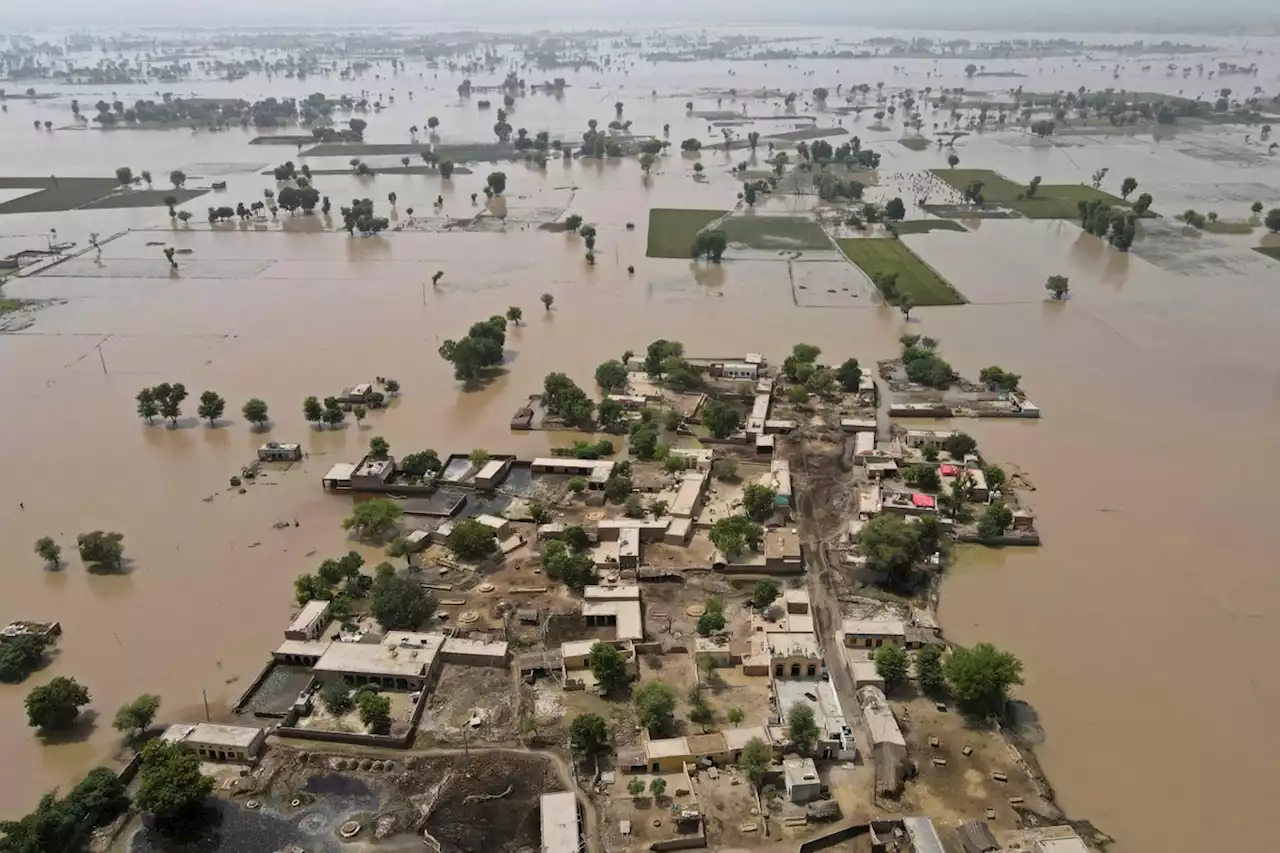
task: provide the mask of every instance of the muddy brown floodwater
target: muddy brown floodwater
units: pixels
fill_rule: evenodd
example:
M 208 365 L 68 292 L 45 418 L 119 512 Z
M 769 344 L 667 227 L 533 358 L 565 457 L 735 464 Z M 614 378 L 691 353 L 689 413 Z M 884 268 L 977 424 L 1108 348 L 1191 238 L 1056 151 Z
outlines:
M 849 267 L 806 268 L 795 291 L 784 259 L 771 253 L 710 266 L 644 257 L 649 207 L 730 208 L 738 187 L 727 167 L 750 154 L 702 152 L 708 178 L 694 182 L 691 155 L 667 154 L 645 179 L 635 159 L 505 166 L 508 182 L 505 232 L 388 234 L 374 239 L 319 232 L 318 216 L 260 229 L 203 225 L 205 203 L 251 202 L 274 183 L 257 172 L 296 153 L 290 146 L 247 146 L 251 133 L 32 131 L 32 119 L 67 118 L 71 96 L 91 104 L 105 91 L 35 83 L 60 99 L 10 104 L 0 123 L 8 166 L 25 174 L 108 175 L 122 163 L 160 175 L 181 166 L 197 184 L 226 179 L 229 190 L 192 202 L 193 225 L 175 229 L 162 209 L 90 211 L 0 217 L 0 245 L 22 249 L 55 227 L 64 240 L 134 229 L 102 250 L 5 285 L 5 297 L 55 300 L 27 328 L 0 336 L 1 437 L 7 462 L 0 510 L 1 618 L 58 619 L 66 629 L 52 664 L 20 686 L 0 686 L 0 812 L 16 815 L 114 752 L 113 710 L 143 690 L 163 695 L 163 720 L 190 719 L 233 702 L 277 642 L 291 609 L 293 577 L 350 546 L 338 525 L 350 501 L 322 493 L 318 478 L 335 461 L 356 459 L 372 435 L 386 436 L 395 452 L 488 450 L 530 454 L 545 450 L 547 437 L 508 432 L 510 412 L 555 369 L 590 388 L 594 364 L 660 337 L 681 340 L 696 356 L 761 352 L 777 360 L 799 340 L 820 345 L 827 360 L 887 358 L 904 330 L 940 337 L 944 354 L 966 376 L 992 363 L 1020 372 L 1043 421 L 966 423 L 991 457 L 1029 472 L 1043 549 L 968 552 L 945 581 L 941 619 L 955 642 L 993 641 L 1025 660 L 1027 683 L 1017 694 L 1035 707 L 1046 734 L 1038 753 L 1065 809 L 1116 836 L 1120 853 L 1196 851 L 1242 844 L 1279 794 L 1280 736 L 1273 722 L 1280 681 L 1269 655 L 1280 610 L 1280 527 L 1271 520 L 1280 445 L 1280 266 L 1248 250 L 1260 237 L 1196 237 L 1181 262 L 1139 242 L 1123 256 L 1068 222 L 982 220 L 969 232 L 910 236 L 905 241 L 973 301 L 967 306 L 915 310 L 910 323 L 869 296 L 819 297 L 825 268 L 837 280 Z M 807 89 L 859 82 L 1038 91 L 1107 86 L 1209 95 L 1218 81 L 1167 77 L 1161 58 L 1110 60 L 988 61 L 1027 78 L 965 80 L 962 60 L 635 63 L 628 71 L 570 73 L 566 96 L 520 98 L 511 123 L 570 137 L 621 100 L 637 131 L 710 140 L 705 121 L 685 116 L 684 101 L 715 109 L 700 87 Z M 1237 128 L 1130 137 L 1062 137 L 1063 146 L 1032 145 L 1020 130 L 967 137 L 956 146 L 966 168 L 993 168 L 1018 181 L 1080 182 L 1107 165 L 1110 190 L 1131 173 L 1164 213 L 1195 206 L 1238 219 L 1254 199 L 1280 204 L 1280 158 L 1266 158 Z M 394 90 L 396 103 L 370 119 L 369 142 L 406 142 L 408 126 L 439 114 L 444 142 L 487 141 L 494 118 L 453 95 L 459 77 L 413 67 L 384 79 L 181 83 L 182 92 L 251 97 Z M 316 186 L 335 201 L 398 192 L 399 222 L 443 193 L 446 214 L 466 215 L 491 166 L 472 163 L 473 176 L 322 176 Z M 440 342 L 515 304 L 526 320 L 508 335 L 507 373 L 482 392 L 462 393 L 436 351 Z M 89 724 L 68 741 L 44 743 L 25 727 L 24 693 L 58 674 L 78 677 L 94 695 Z M 316 432 L 303 421 L 300 402 L 379 375 L 399 378 L 404 395 L 358 428 Z M 883 154 L 877 199 L 946 158 L 896 144 L 902 130 L 871 131 L 850 115 L 843 123 Z M 226 481 L 266 438 L 304 443 L 309 459 L 236 495 Z M 134 418 L 136 390 L 163 381 L 183 381 L 193 394 L 176 430 Z M 128 563 L 122 574 L 91 575 L 74 555 L 75 534 L 97 528 L 124 532 Z M 596 266 L 585 265 L 580 238 L 535 230 L 566 205 L 599 228 Z M 208 388 L 228 398 L 228 418 L 215 429 L 194 420 L 195 397 Z M 1251 39 L 1264 73 L 1235 87 L 1276 86 L 1278 40 Z M 70 560 L 60 572 L 43 570 L 31 544 L 43 534 L 58 538 Z M 268 401 L 274 422 L 267 435 L 250 432 L 238 409 L 252 395 Z M 1042 283 L 1052 273 L 1070 276 L 1071 299 L 1047 304 Z M 811 208 L 811 200 L 776 196 L 761 204 L 766 212 Z M 152 240 L 188 250 L 174 276 Z M 115 87 L 125 101 L 154 94 L 151 85 Z M 1200 59 L 1242 61 L 1241 45 L 1224 43 L 1225 54 Z M 346 158 L 312 159 L 313 169 L 343 167 Z M 773 102 L 753 102 L 753 115 L 781 112 Z M 542 310 L 540 293 L 555 294 L 554 311 Z M 423 283 L 437 269 L 446 273 L 438 288 Z

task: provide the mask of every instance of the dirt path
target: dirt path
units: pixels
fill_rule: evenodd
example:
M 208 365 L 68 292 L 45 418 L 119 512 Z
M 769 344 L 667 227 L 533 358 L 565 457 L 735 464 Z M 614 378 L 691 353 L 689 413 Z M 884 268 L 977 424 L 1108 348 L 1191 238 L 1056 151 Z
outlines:
M 300 748 L 294 743 L 275 738 L 272 743 L 273 748 L 290 750 L 296 752 L 314 752 L 371 757 L 403 758 L 407 756 L 422 757 L 438 757 L 442 756 L 512 754 L 525 756 L 534 755 L 548 759 L 552 762 L 565 789 L 575 792 L 583 815 L 583 832 L 586 845 L 586 853 L 603 853 L 600 836 L 598 815 L 586 794 L 576 783 L 572 767 L 563 756 L 555 752 L 544 750 L 531 750 L 494 746 L 472 746 L 465 749 L 457 748 L 412 749 L 406 750 L 337 743 L 325 743 L 315 750 Z

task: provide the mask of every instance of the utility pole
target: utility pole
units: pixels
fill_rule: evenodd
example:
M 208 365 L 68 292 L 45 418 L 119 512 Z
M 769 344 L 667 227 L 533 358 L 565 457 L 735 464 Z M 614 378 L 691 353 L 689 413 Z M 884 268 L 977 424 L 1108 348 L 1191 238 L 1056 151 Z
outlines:
M 206 722 L 209 722 L 211 720 L 207 696 L 207 692 L 202 687 L 202 695 L 203 701 L 206 717 Z

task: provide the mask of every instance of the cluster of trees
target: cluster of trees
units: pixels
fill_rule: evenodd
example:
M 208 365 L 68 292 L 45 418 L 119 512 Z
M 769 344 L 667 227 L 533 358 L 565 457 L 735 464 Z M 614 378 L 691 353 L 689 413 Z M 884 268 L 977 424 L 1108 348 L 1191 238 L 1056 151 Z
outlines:
M 699 617 L 696 626 L 697 634 L 706 637 L 714 633 L 724 630 L 726 623 L 723 599 L 718 596 L 713 596 L 706 601 L 703 614 Z
M 98 530 L 77 535 L 77 544 L 78 552 L 83 562 L 90 565 L 120 569 L 123 558 L 123 533 Z
M 42 635 L 31 633 L 24 633 L 12 638 L 0 645 L 0 683 L 20 683 L 42 666 L 45 660 L 45 653 L 52 643 L 51 639 Z
M 371 579 L 360 572 L 365 560 L 359 553 L 352 551 L 340 558 L 328 558 L 321 562 L 315 573 L 304 573 L 294 580 L 295 602 L 301 606 L 312 600 L 326 600 L 331 602 L 331 614 L 336 621 L 343 621 L 350 616 L 353 601 L 364 598 L 371 588 Z
M 340 212 L 345 228 L 352 237 L 357 229 L 364 235 L 376 234 L 390 226 L 387 217 L 378 217 L 374 215 L 374 209 L 372 199 L 364 199 L 355 199 L 349 207 L 341 207 Z
M 572 427 L 585 428 L 591 424 L 595 405 L 583 390 L 571 379 L 562 373 L 557 372 L 546 375 L 544 381 L 542 401 L 549 414 L 559 418 Z M 599 380 L 600 370 L 596 370 Z M 611 417 L 616 413 L 609 411 Z M 605 378 L 614 378 L 610 375 Z
M 944 659 L 943 650 L 937 646 L 925 646 L 916 655 L 916 675 L 922 689 L 928 695 L 939 698 L 949 693 L 965 711 L 978 714 L 1003 714 L 1010 687 L 1022 684 L 1022 662 L 1012 654 L 1001 651 L 989 643 L 981 643 L 971 648 L 955 647 Z M 909 678 L 909 659 L 902 647 L 894 644 L 886 644 L 875 651 L 876 670 L 890 690 L 907 682 Z
M 151 423 L 155 417 L 159 416 L 169 419 L 174 426 L 181 415 L 182 402 L 189 396 L 183 383 L 169 383 L 165 382 L 155 386 L 144 388 L 136 394 L 137 414 Z M 206 396 L 202 394 L 202 407 Z M 220 409 L 218 415 L 222 414 Z
M 836 201 L 842 198 L 852 201 L 861 199 L 866 185 L 859 181 L 850 179 L 846 180 L 830 172 L 822 171 L 814 174 L 814 186 L 820 198 L 826 201 Z
M 691 247 L 691 258 L 696 259 L 704 257 L 714 263 L 719 263 L 728 245 L 727 236 L 723 230 L 714 229 L 701 231 L 697 234 Z
M 697 369 L 684 358 L 684 346 L 679 342 L 660 339 L 650 343 L 647 347 L 644 368 L 649 377 L 665 381 L 670 387 L 683 391 L 691 390 L 698 387 L 702 384 L 701 376 Z
M 1113 207 L 1099 199 L 1078 202 L 1082 227 L 1099 237 L 1107 237 L 1112 246 L 1122 251 L 1127 251 L 1136 235 L 1136 222 L 1138 214 L 1132 211 Z
M 749 548 L 754 551 L 758 550 L 764 533 L 763 527 L 744 515 L 732 515 L 717 520 L 712 526 L 708 534 L 711 541 L 722 553 L 729 557 L 737 556 Z
M 377 565 L 369 600 L 370 612 L 385 629 L 401 631 L 415 631 L 425 624 L 437 610 L 438 600 L 415 580 L 407 575 L 397 575 L 390 564 L 385 562 Z
M 465 560 L 481 560 L 495 554 L 499 547 L 494 529 L 471 517 L 458 522 L 448 536 L 447 542 L 450 549 L 459 557 Z
M 859 551 L 866 557 L 868 570 L 883 574 L 889 587 L 900 590 L 908 590 L 913 587 L 920 564 L 942 548 L 944 532 L 941 524 L 936 517 L 926 516 L 911 524 L 900 516 L 886 513 L 875 516 L 863 527 L 858 538 Z
M 322 424 L 334 427 L 339 426 L 345 422 L 345 411 L 342 404 L 333 396 L 325 397 L 323 401 L 314 396 L 308 396 L 303 400 L 302 410 L 305 419 L 318 427 Z M 381 392 L 375 392 L 375 400 L 370 403 L 376 407 L 380 407 L 382 403 Z M 358 418 L 362 418 L 365 411 L 363 407 L 357 407 L 352 411 Z
M 403 473 L 414 477 L 421 478 L 438 473 L 443 468 L 443 464 L 437 452 L 431 448 L 407 455 L 400 460 L 398 468 Z
M 902 360 L 907 377 L 910 381 L 933 388 L 945 389 L 955 380 L 956 374 L 950 365 L 937 354 L 936 349 L 938 343 L 934 338 L 906 335 L 899 340 L 903 347 Z
M 1022 376 L 1009 372 L 998 366 L 989 366 L 981 370 L 979 374 L 979 381 L 991 391 L 1012 391 L 1017 389 Z
M 105 767 L 98 767 L 88 773 L 65 797 L 59 798 L 57 792 L 45 793 L 33 811 L 18 819 L 0 821 L 0 849 L 7 853 L 35 853 L 39 851 L 58 851 L 70 849 L 82 823 L 88 821 L 95 825 L 109 821 L 126 810 L 130 802 L 124 786 L 115 772 Z
M 579 592 L 587 585 L 595 582 L 596 574 L 594 563 L 587 551 L 590 542 L 584 530 L 575 526 L 568 529 L 563 539 L 547 541 L 543 546 L 540 553 L 542 564 L 548 576 Z
M 351 515 L 342 521 L 343 529 L 353 532 L 358 538 L 374 541 L 381 539 L 393 531 L 403 512 L 399 504 L 387 498 L 373 498 L 355 503 Z
M 666 683 L 658 681 L 648 681 L 637 687 L 632 693 L 633 703 L 639 723 L 646 728 L 652 737 L 665 737 L 674 731 L 675 723 L 674 713 L 677 699 L 674 689 Z
M 480 380 L 502 362 L 507 322 L 503 316 L 494 315 L 487 320 L 473 324 L 467 335 L 458 340 L 446 340 L 439 348 L 440 357 L 453 364 L 455 379 L 470 382 Z
M 720 439 L 726 438 L 737 429 L 741 421 L 740 413 L 732 407 L 718 400 L 712 400 L 704 406 L 701 416 L 702 424 L 707 427 L 714 437 Z

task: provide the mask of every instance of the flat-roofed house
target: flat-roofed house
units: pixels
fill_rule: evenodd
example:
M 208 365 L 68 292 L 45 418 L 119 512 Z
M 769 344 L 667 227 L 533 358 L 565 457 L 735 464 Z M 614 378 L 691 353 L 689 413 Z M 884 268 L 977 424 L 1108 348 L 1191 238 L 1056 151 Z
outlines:
M 510 469 L 513 459 L 507 458 L 505 459 L 491 459 L 482 466 L 473 479 L 474 484 L 476 488 L 487 490 L 495 489 L 506 477 Z
M 803 558 L 798 533 L 785 527 L 766 531 L 764 538 L 764 555 L 766 568 L 774 571 L 789 572 L 803 572 Z
M 331 602 L 324 600 L 311 600 L 304 605 L 301 610 L 294 618 L 285 632 L 286 639 L 302 641 L 314 640 L 318 637 L 327 625 Z
M 541 853 L 578 853 L 581 843 L 577 796 L 571 791 L 541 794 L 540 800 Z
M 218 724 L 203 722 L 194 724 L 175 724 L 168 727 L 161 735 L 162 740 L 179 745 L 208 761 L 222 761 L 238 763 L 252 763 L 260 752 L 267 736 L 266 729 L 261 728 Z
M 440 652 L 445 639 L 442 634 L 392 631 L 378 644 L 347 642 L 334 642 L 313 667 L 317 676 L 326 681 L 339 680 L 350 685 L 374 684 L 385 688 L 409 691 L 425 690 L 438 671 L 441 663 Z
M 842 629 L 844 644 L 849 647 L 858 648 L 877 648 L 886 644 L 906 645 L 906 634 L 904 622 L 900 619 L 884 619 L 872 620 L 848 618 L 843 620 Z

